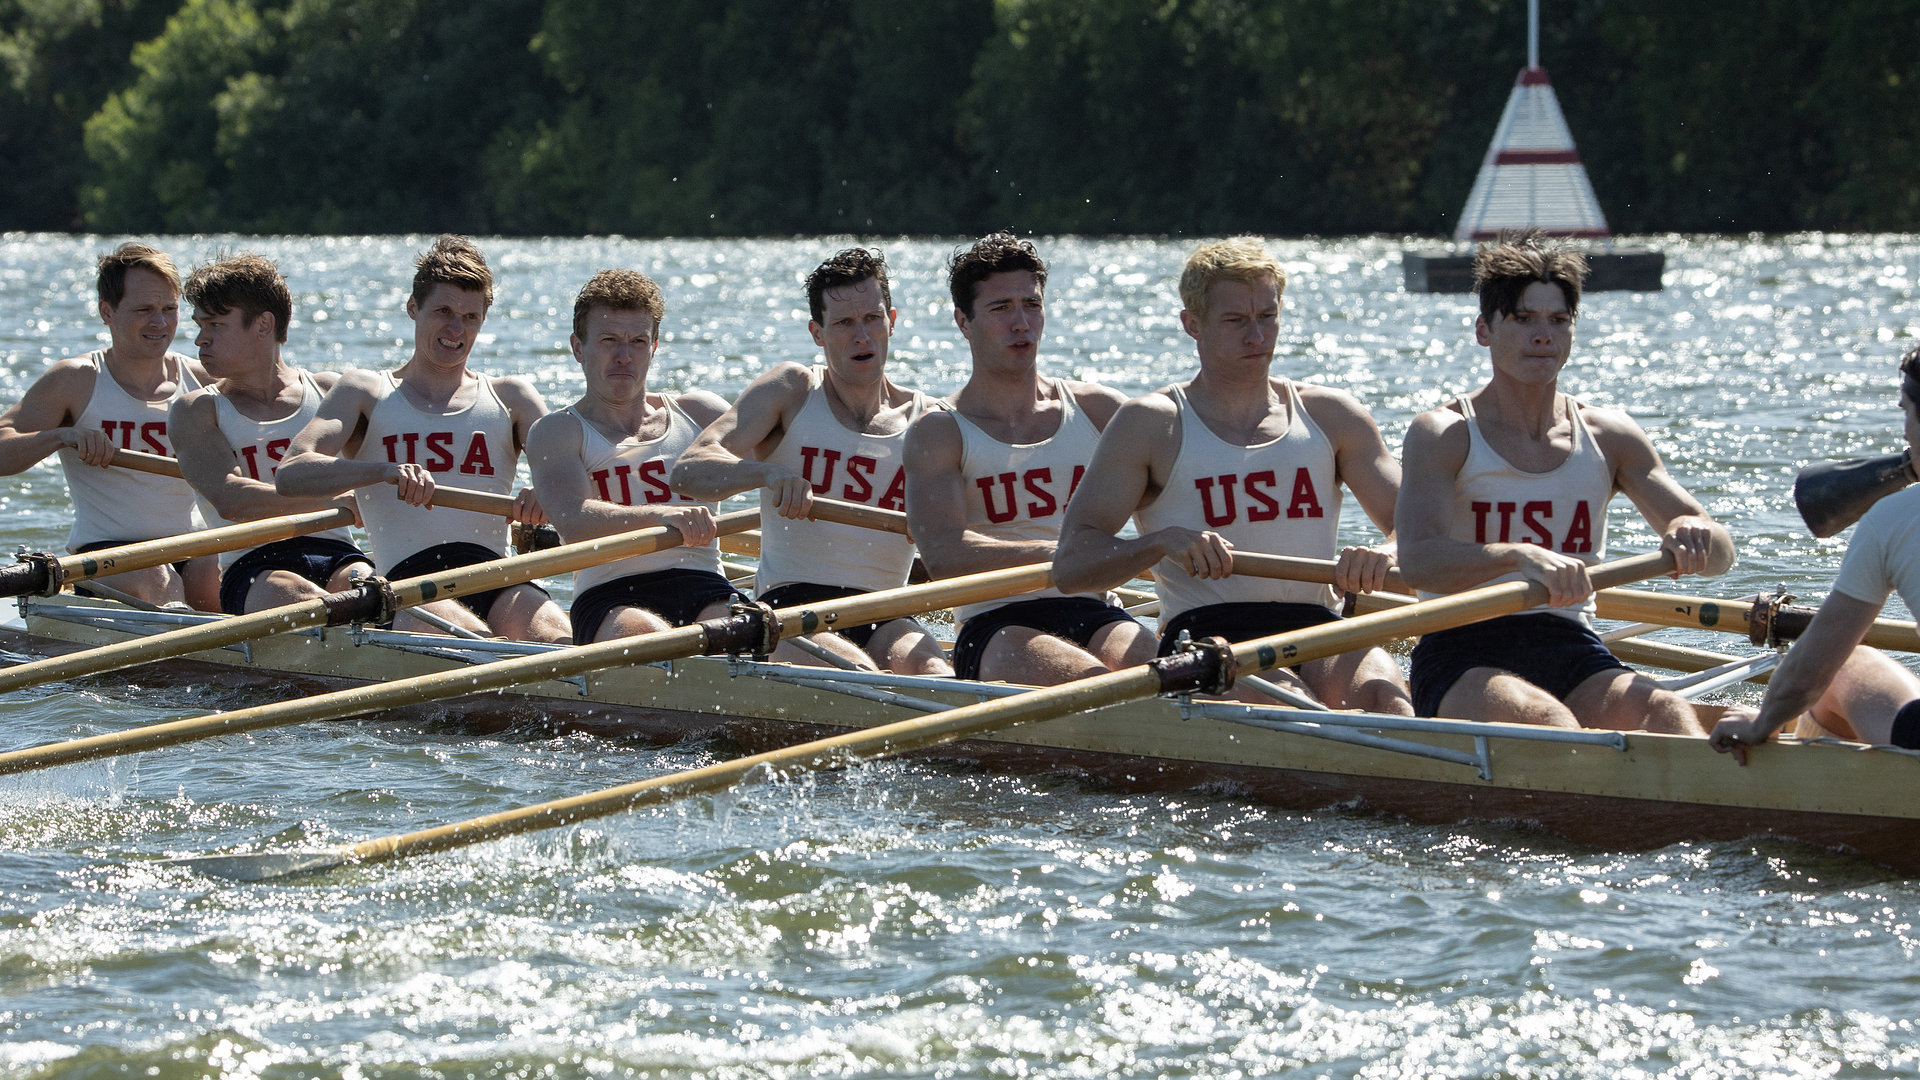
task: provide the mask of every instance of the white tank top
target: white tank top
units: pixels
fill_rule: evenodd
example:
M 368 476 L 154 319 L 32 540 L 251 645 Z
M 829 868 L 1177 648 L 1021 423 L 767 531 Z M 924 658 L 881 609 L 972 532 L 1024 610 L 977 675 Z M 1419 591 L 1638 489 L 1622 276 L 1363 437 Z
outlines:
M 646 441 L 630 437 L 614 445 L 571 406 L 567 410 L 581 426 L 581 464 L 589 479 L 589 497 L 623 506 L 666 504 L 705 505 L 710 511 L 718 509 L 711 503 L 701 503 L 671 491 L 667 482 L 674 465 L 702 429 L 672 398 L 667 398 L 669 428 L 658 438 Z M 721 558 L 716 545 L 697 547 L 681 546 L 576 571 L 574 596 L 580 596 L 594 586 L 623 577 L 671 569 L 690 569 L 721 573 Z
M 1606 510 L 1613 493 L 1612 472 L 1582 414 L 1582 406 L 1570 396 L 1564 397 L 1573 419 L 1573 448 L 1558 467 L 1543 473 L 1526 472 L 1510 464 L 1486 443 L 1468 398 L 1458 399 L 1467 423 L 1470 442 L 1468 456 L 1457 477 L 1451 538 L 1470 543 L 1535 543 L 1575 557 L 1590 565 L 1605 560 L 1607 541 Z M 1597 606 L 1591 597 L 1584 603 L 1555 608 L 1543 605 L 1529 612 L 1550 612 L 1590 626 Z M 1486 585 L 1523 579 L 1516 571 L 1478 584 Z M 1421 591 L 1427 599 L 1440 594 Z
M 76 450 L 63 446 L 58 453 L 76 512 L 68 543 L 69 550 L 104 541 L 129 542 L 173 536 L 203 528 L 192 489 L 185 480 L 158 476 L 117 467 L 100 468 L 83 463 Z M 116 447 L 169 457 L 174 456 L 167 430 L 169 408 L 175 399 L 199 387 L 184 357 L 169 352 L 164 361 L 174 382 L 174 393 L 159 401 L 140 400 L 127 393 L 108 371 L 102 350 L 86 357 L 96 373 L 89 401 L 74 426 L 103 430 Z
M 1084 474 L 1098 442 L 1100 432 L 1079 407 L 1066 385 L 1058 379 L 1049 382 L 1064 411 L 1058 429 L 1048 439 L 1032 444 L 1007 444 L 992 437 L 955 410 L 949 409 L 962 434 L 962 467 L 967 528 L 993 539 L 1057 543 L 1068 499 Z M 1068 595 L 1052 587 L 1003 600 L 966 605 L 955 610 L 959 622 L 1008 603 Z M 1081 595 L 1104 599 L 1104 594 L 1093 593 Z
M 423 464 L 439 484 L 505 495 L 512 492 L 517 462 L 511 414 L 495 392 L 490 378 L 482 376 L 472 404 L 451 413 L 427 412 L 413 406 L 390 371 L 380 374 L 384 392 L 369 414 L 366 434 L 354 457 L 359 460 Z M 421 508 L 402 503 L 393 487 L 381 484 L 360 490 L 358 499 L 371 557 L 383 573 L 408 556 L 443 543 L 469 541 L 504 555 L 510 539 L 506 517 L 441 507 Z
M 809 481 L 815 495 L 893 510 L 904 510 L 905 476 L 901 456 L 905 427 L 893 435 L 864 434 L 847 429 L 833 414 L 824 385 L 824 366 L 815 365 L 809 373 L 810 391 L 768 462 L 786 466 Z M 761 554 L 756 580 L 760 592 L 781 584 L 804 583 L 870 590 L 897 588 L 907 583 L 915 548 L 905 536 L 830 522 L 786 519 L 776 513 L 770 491 L 761 489 Z M 925 410 L 925 397 L 915 390 L 907 420 L 909 424 Z
M 317 413 L 323 394 L 310 375 L 302 370 L 299 374 L 303 395 L 300 405 L 285 417 L 267 421 L 257 421 L 241 413 L 229 398 L 215 388 L 210 390 L 214 406 L 216 426 L 234 449 L 235 471 L 245 478 L 270 484 L 291 441 Z M 196 493 L 196 502 L 203 518 L 211 528 L 234 524 L 220 515 L 208 501 Z M 351 542 L 348 527 L 341 527 L 308 535 Z M 220 553 L 219 560 L 223 570 L 252 548 Z
M 1242 551 L 1325 559 L 1334 556 L 1342 497 L 1336 478 L 1333 445 L 1305 410 L 1295 384 L 1283 379 L 1290 418 L 1288 429 L 1277 439 L 1251 446 L 1231 445 L 1212 432 L 1196 413 L 1181 387 L 1170 390 L 1179 412 L 1181 436 L 1167 484 L 1154 501 L 1134 515 L 1141 534 L 1171 526 L 1213 530 Z M 1216 581 L 1196 578 L 1177 560 L 1163 559 L 1153 567 L 1163 622 L 1194 608 L 1222 603 L 1262 601 L 1335 605 L 1330 585 L 1239 576 Z

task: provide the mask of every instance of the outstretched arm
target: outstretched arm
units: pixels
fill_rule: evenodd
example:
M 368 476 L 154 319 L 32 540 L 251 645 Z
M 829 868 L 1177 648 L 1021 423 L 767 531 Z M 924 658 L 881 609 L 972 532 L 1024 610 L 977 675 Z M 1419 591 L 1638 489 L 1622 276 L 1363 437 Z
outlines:
M 707 506 L 682 502 L 643 503 L 630 506 L 611 501 L 593 487 L 581 459 L 582 435 L 580 422 L 573 413 L 563 412 L 543 417 L 532 426 L 527 451 L 534 489 L 539 492 L 542 509 L 565 540 L 575 542 L 668 524 L 680 530 L 687 544 L 696 546 L 712 542 L 715 532 L 713 517 Z
M 1349 545 L 1340 551 L 1335 573 L 1335 587 L 1344 592 L 1370 592 L 1383 588 L 1397 557 L 1395 514 L 1401 486 L 1401 466 L 1390 453 L 1373 418 L 1351 394 L 1326 388 L 1301 386 L 1303 404 L 1334 446 L 1336 480 L 1346 485 L 1385 538 L 1377 545 Z
M 52 366 L 29 388 L 22 400 L 0 414 L 0 475 L 13 475 L 23 471 L 64 447 L 75 447 L 86 464 L 105 467 L 111 463 L 115 447 L 104 431 L 75 428 L 92 390 L 96 373 L 92 366 L 66 359 Z
M 290 497 L 280 495 L 273 484 L 241 475 L 231 442 L 217 425 L 214 394 L 202 389 L 175 401 L 169 411 L 169 434 L 184 478 L 226 520 L 239 522 L 328 508 L 335 505 L 351 506 L 351 497 Z
M 359 487 L 401 480 L 409 469 L 416 475 L 401 487 L 403 499 L 410 489 L 417 494 L 424 487 L 424 496 L 408 501 L 420 506 L 431 500 L 432 480 L 424 468 L 343 456 L 355 450 L 366 429 L 367 420 L 377 399 L 377 381 L 385 376 L 366 371 L 354 371 L 344 375 L 338 385 L 324 397 L 316 416 L 293 440 L 275 475 L 275 487 L 280 494 L 295 497 L 331 497 Z
M 967 528 L 961 432 L 953 416 L 936 410 L 922 415 L 908 431 L 902 455 L 907 478 L 906 507 L 910 529 L 930 574 L 939 579 L 996 569 L 1051 561 L 1056 545 L 1043 541 L 1013 541 L 990 538 Z
M 741 395 L 737 402 L 706 428 L 675 465 L 671 482 L 675 490 L 699 500 L 713 501 L 756 488 L 767 488 L 773 493 L 776 510 L 785 518 L 806 518 L 814 495 L 810 484 L 787 467 L 762 460 L 774 451 L 811 390 L 808 368 L 791 362 L 782 364 L 754 381 Z
M 1671 476 L 1644 430 L 1625 413 L 1610 409 L 1585 409 L 1585 414 L 1608 460 L 1613 463 L 1615 488 L 1627 495 L 1662 539 L 1661 548 L 1674 554 L 1676 568 L 1671 577 L 1683 574 L 1717 576 L 1732 567 L 1736 554 L 1729 530 L 1709 517 L 1704 507 Z
M 1754 715 L 1730 715 L 1717 722 L 1708 738 L 1716 751 L 1731 753 L 1744 765 L 1748 748 L 1762 743 L 1813 707 L 1826 691 L 1878 616 L 1882 607 L 1836 591 L 1830 592 L 1804 634 L 1794 643 L 1770 677 L 1761 709 Z
M 1087 472 L 1069 504 L 1054 565 L 1055 586 L 1065 592 L 1099 592 L 1121 584 L 1165 558 L 1179 562 L 1199 578 L 1223 578 L 1232 572 L 1231 544 L 1214 532 L 1170 526 L 1129 540 L 1118 535 L 1131 515 L 1159 494 L 1179 441 L 1179 416 L 1172 398 L 1157 393 L 1125 403 L 1108 423 Z

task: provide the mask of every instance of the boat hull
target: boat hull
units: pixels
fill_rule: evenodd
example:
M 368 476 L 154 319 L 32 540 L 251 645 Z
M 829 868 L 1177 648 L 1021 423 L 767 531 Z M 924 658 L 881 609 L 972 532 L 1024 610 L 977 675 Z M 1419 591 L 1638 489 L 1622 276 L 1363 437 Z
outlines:
M 1155 698 L 1014 728 L 926 752 L 990 769 L 1025 772 L 1074 771 L 1131 791 L 1202 790 L 1258 800 L 1295 810 L 1372 809 L 1430 824 L 1482 820 L 1532 824 L 1574 841 L 1614 849 L 1646 849 L 1681 843 L 1775 838 L 1846 850 L 1905 873 L 1920 872 L 1920 805 L 1912 798 L 1920 757 L 1901 751 L 1839 743 L 1793 743 L 1761 748 L 1744 769 L 1698 740 L 1632 731 L 1610 746 L 1530 741 L 1531 730 L 1493 724 L 1462 724 L 1447 732 L 1395 732 L 1402 744 L 1480 760 L 1477 766 L 1193 715 L 1178 702 Z M 902 706 L 740 673 L 725 658 L 694 658 L 660 666 L 622 668 L 453 701 L 432 714 L 482 732 L 514 725 L 577 729 L 663 741 L 719 733 L 753 752 L 896 721 L 916 714 Z M 266 673 L 296 691 L 430 674 L 460 662 L 356 641 L 337 628 L 322 635 L 284 635 L 233 649 L 210 650 L 184 659 L 225 669 Z M 45 654 L 126 639 L 131 633 L 57 619 L 96 602 L 56 599 L 29 603 L 22 626 L 0 639 L 8 648 Z M 949 689 L 914 689 L 913 696 L 961 706 L 980 699 L 962 682 Z M 194 674 L 170 663 L 164 677 Z

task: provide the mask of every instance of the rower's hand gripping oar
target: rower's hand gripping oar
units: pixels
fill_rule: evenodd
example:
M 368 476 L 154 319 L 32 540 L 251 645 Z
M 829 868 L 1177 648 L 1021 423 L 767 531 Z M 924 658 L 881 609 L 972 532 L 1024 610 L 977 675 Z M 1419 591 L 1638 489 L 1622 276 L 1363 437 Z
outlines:
M 479 593 L 681 544 L 682 534 L 668 525 L 609 536 L 393 582 L 375 579 L 354 588 L 285 606 L 216 620 L 163 633 L 0 669 L 0 693 L 77 676 L 121 669 L 169 657 L 314 627 L 387 622 L 398 609 Z M 758 510 L 741 510 L 716 518 L 716 532 L 722 535 L 753 528 L 758 522 Z
M 1047 587 L 1051 580 L 1050 567 L 1041 563 L 777 610 L 748 604 L 730 615 L 682 627 L 606 642 L 550 650 L 521 657 L 230 712 L 0 753 L 0 775 L 165 747 L 224 735 L 358 715 L 368 712 L 494 690 L 535 681 L 565 678 L 610 667 L 647 664 L 704 653 L 769 654 L 783 635 L 808 635 L 842 625 L 864 625 L 922 613 L 930 609 L 994 600 Z M 742 511 L 734 522 L 751 524 L 756 511 Z
M 552 828 L 689 796 L 732 788 L 758 768 L 813 768 L 879 758 L 1164 693 L 1225 692 L 1237 670 L 1268 670 L 1383 642 L 1523 610 L 1547 601 L 1545 586 L 1518 580 L 1235 645 L 1213 644 L 1119 671 L 750 756 L 702 768 L 406 834 L 399 834 L 323 851 L 205 856 L 181 861 L 209 874 L 255 882 L 353 864 L 377 863 L 462 847 L 501 837 Z M 1595 587 L 1608 587 L 1672 571 L 1675 561 L 1663 551 L 1602 564 L 1589 571 Z
M 1914 483 L 1916 474 L 1909 450 L 1895 454 L 1839 461 L 1816 462 L 1802 469 L 1794 482 L 1794 500 L 1801 517 L 1815 537 L 1826 538 L 1837 534 L 1855 522 L 1881 499 Z
M 18 565 L 0 567 L 0 598 L 28 595 L 53 596 L 68 583 L 115 575 L 355 524 L 354 513 L 344 508 L 333 508 L 239 523 L 188 534 L 140 542 L 63 557 L 40 553 L 23 554 Z M 513 499 L 501 495 L 458 488 L 438 488 L 435 504 L 507 517 L 513 510 Z M 123 449 L 115 451 L 113 466 L 178 479 L 181 475 L 176 459 Z

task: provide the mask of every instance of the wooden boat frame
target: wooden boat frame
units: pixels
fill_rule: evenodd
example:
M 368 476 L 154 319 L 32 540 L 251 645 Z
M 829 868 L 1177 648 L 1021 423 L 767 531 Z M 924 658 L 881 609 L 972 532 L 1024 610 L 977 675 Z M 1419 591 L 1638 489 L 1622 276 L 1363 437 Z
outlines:
M 1131 791 L 1208 789 L 1302 811 L 1365 807 L 1428 823 L 1491 820 L 1534 824 L 1572 840 L 1612 849 L 1647 849 L 1683 842 L 1721 842 L 1766 837 L 1846 850 L 1904 873 L 1920 872 L 1920 802 L 1909 794 L 1920 771 L 1920 754 L 1831 740 L 1785 742 L 1757 750 L 1744 769 L 1697 739 L 1640 732 L 1567 731 L 1505 724 L 1325 713 L 1184 698 L 1142 701 L 1056 719 L 932 750 L 923 755 L 1022 772 L 1075 771 Z M 667 741 L 714 731 L 755 752 L 1020 691 L 1005 685 L 860 673 L 720 657 L 697 657 L 663 664 L 612 669 L 457 701 L 460 716 L 483 731 L 533 721 Z M 555 647 L 354 628 L 291 633 L 185 656 L 194 663 L 312 679 L 319 685 L 393 680 Z M 45 654 L 95 646 L 221 618 L 197 614 L 136 611 L 111 602 L 65 596 L 19 599 L 21 622 L 0 631 L 5 646 Z

